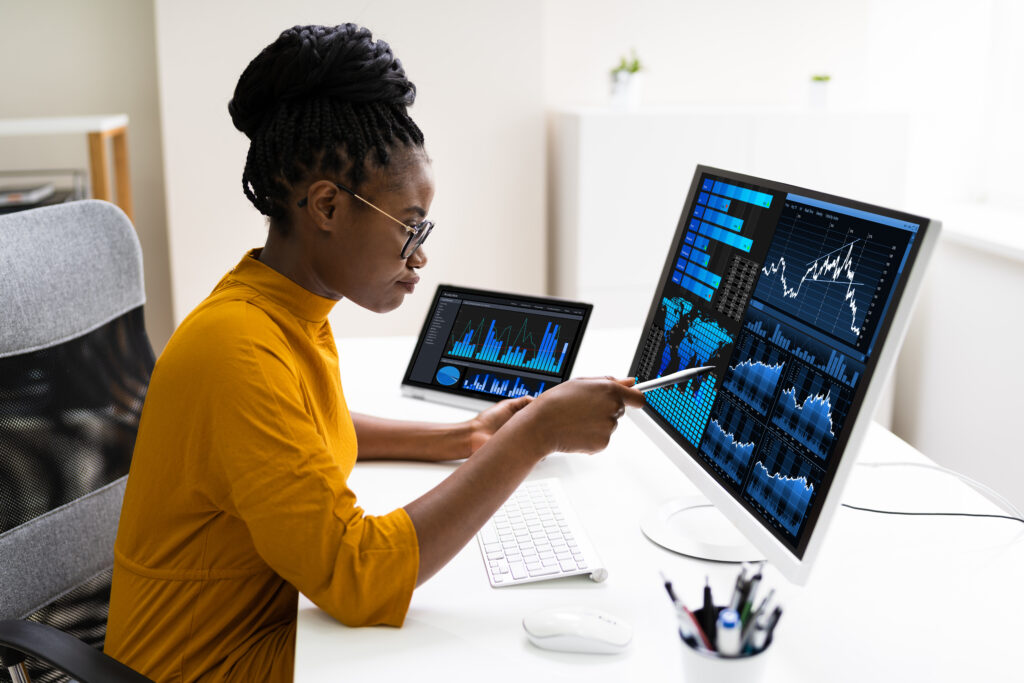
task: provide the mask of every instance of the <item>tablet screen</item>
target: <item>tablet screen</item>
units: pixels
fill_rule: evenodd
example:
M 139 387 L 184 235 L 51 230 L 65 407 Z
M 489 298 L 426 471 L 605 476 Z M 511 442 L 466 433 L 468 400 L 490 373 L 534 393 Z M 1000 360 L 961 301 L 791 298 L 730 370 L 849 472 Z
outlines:
M 404 385 L 473 398 L 494 401 L 528 395 L 535 396 L 567 379 L 570 375 L 592 308 L 589 304 L 544 297 L 536 297 L 439 285 L 403 381 Z

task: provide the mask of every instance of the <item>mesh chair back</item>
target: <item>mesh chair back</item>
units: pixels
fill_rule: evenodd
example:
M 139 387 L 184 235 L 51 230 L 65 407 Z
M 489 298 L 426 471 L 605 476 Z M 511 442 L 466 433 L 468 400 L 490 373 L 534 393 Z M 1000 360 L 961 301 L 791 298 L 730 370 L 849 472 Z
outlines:
M 154 361 L 143 320 L 144 293 L 141 251 L 132 225 L 120 209 L 105 202 L 89 200 L 0 216 L 0 611 L 0 619 L 29 618 L 53 625 L 95 646 L 103 647 L 114 544 L 124 487 L 142 405 Z M 60 676 L 29 660 L 33 681 L 60 680 Z

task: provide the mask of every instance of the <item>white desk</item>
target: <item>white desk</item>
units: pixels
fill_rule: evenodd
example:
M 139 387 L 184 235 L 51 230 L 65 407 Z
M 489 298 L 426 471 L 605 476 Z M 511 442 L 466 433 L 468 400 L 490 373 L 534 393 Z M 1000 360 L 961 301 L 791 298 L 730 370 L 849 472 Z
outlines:
M 558 476 L 610 571 L 608 581 L 598 585 L 582 577 L 497 589 L 489 587 L 475 540 L 414 595 L 404 627 L 350 629 L 336 622 L 303 597 L 299 606 L 295 681 L 371 681 L 445 680 L 550 681 L 680 681 L 682 673 L 674 616 L 657 573 L 664 570 L 687 603 L 698 603 L 706 574 L 717 597 L 729 595 L 736 567 L 689 559 L 655 547 L 639 532 L 638 519 L 652 506 L 693 488 L 627 419 L 622 421 L 607 450 L 595 456 L 554 454 L 539 464 L 531 477 Z M 1024 680 L 1019 652 L 1024 610 L 1024 525 L 1007 520 L 934 517 L 894 517 L 843 509 L 838 512 L 807 586 L 795 588 L 769 569 L 765 585 L 777 588 L 785 608 L 768 661 L 765 681 L 913 681 Z M 338 340 L 344 385 L 350 409 L 389 416 L 448 421 L 465 419 L 470 413 L 399 396 L 398 386 L 413 339 Z M 1002 512 L 951 476 L 918 468 L 857 468 L 843 496 L 847 503 L 890 509 L 983 512 Z M 523 614 L 560 604 L 600 607 L 633 623 L 634 643 L 621 655 L 574 655 L 539 650 L 527 642 L 520 623 Z M 456 465 L 368 463 L 357 465 L 350 482 L 368 513 L 384 513 L 407 503 L 444 478 Z M 576 375 L 624 373 L 637 333 L 593 331 L 581 349 Z M 868 434 L 861 461 L 930 461 L 877 424 Z M 386 357 L 403 359 L 402 368 L 383 366 Z

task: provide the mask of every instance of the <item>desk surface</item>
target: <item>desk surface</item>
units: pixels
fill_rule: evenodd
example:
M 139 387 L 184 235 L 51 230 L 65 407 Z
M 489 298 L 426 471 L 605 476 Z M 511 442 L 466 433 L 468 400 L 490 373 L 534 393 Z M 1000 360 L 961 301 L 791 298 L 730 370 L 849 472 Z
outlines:
M 495 589 L 490 587 L 474 540 L 437 575 L 415 592 L 404 627 L 348 628 L 339 624 L 302 596 L 299 607 L 295 681 L 346 680 L 386 681 L 464 679 L 470 671 L 496 681 L 680 681 L 683 673 L 673 614 L 657 572 L 666 572 L 684 601 L 698 604 L 706 575 L 717 597 L 729 594 L 737 567 L 682 557 L 651 544 L 640 531 L 638 519 L 659 502 L 693 492 L 693 486 L 658 452 L 629 420 L 622 420 L 607 450 L 594 456 L 552 454 L 536 467 L 530 478 L 558 476 L 609 570 L 609 579 L 599 585 L 581 577 Z M 1024 525 L 1007 520 L 936 517 L 893 517 L 840 508 L 806 586 L 794 587 L 769 568 L 764 586 L 775 587 L 785 609 L 767 665 L 765 681 L 930 681 L 1009 680 L 1021 675 L 1018 653 L 1024 598 L 1017 586 L 1024 574 Z M 352 410 L 394 417 L 456 421 L 470 416 L 466 411 L 400 397 L 398 387 L 404 367 L 388 368 L 366 359 L 410 357 L 413 339 L 338 339 L 346 397 Z M 856 468 L 842 498 L 845 502 L 870 507 L 916 511 L 1003 512 L 950 475 L 915 467 Z M 542 651 L 527 642 L 520 622 L 525 613 L 556 605 L 593 606 L 632 622 L 635 636 L 629 649 L 620 655 L 578 655 Z M 455 464 L 365 463 L 357 465 L 350 481 L 368 514 L 382 514 L 409 502 L 450 474 Z M 629 357 L 636 340 L 634 331 L 593 331 L 581 349 L 576 375 L 626 373 L 625 367 L 605 367 L 601 359 Z M 869 433 L 859 459 L 864 462 L 931 461 L 876 423 Z

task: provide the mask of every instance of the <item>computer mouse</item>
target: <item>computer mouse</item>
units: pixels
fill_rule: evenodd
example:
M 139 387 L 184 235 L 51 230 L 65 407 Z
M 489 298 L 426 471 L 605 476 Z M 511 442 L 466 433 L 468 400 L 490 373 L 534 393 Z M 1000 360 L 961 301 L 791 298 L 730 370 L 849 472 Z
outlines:
M 542 610 L 524 617 L 523 626 L 530 641 L 540 648 L 564 652 L 613 654 L 623 651 L 632 640 L 632 628 L 630 624 L 619 618 L 597 609 L 581 607 L 560 607 Z

